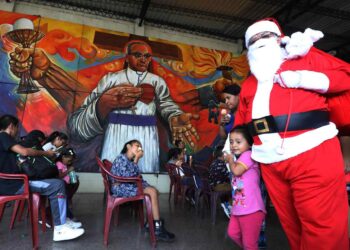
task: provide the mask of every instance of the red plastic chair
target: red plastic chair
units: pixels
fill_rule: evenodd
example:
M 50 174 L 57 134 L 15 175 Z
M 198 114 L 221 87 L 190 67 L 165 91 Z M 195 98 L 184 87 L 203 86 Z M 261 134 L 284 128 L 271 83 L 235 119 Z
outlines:
M 166 163 L 165 167 L 167 170 L 169 177 L 170 180 L 169 193 L 168 199 L 170 202 L 171 198 L 172 190 L 174 190 L 174 204 L 176 205 L 178 200 L 178 196 L 181 195 L 182 191 L 181 190 L 181 177 L 178 173 L 177 168 L 178 168 L 175 164 L 167 163 Z
M 173 164 L 171 164 L 167 163 L 165 166 L 166 170 L 167 170 L 170 182 L 169 186 L 169 190 L 168 201 L 170 202 L 173 189 L 175 185 L 176 181 L 176 179 L 174 175 L 173 174 Z M 176 186 L 174 190 L 174 196 L 176 191 Z
M 216 223 L 216 216 L 217 206 L 218 200 L 222 197 L 228 197 L 230 196 L 232 191 L 215 191 L 210 187 L 208 177 L 209 179 L 209 170 L 205 166 L 199 165 L 195 165 L 194 168 L 198 175 L 201 181 L 201 187 L 196 188 L 195 196 L 196 206 L 196 212 L 199 213 L 201 212 L 203 217 L 204 202 L 210 203 L 211 221 L 213 225 Z
M 113 163 L 106 159 L 103 160 L 104 165 L 109 172 L 111 169 L 113 164 L 111 164 Z
M 18 213 L 19 213 L 18 220 L 19 221 L 21 221 L 24 213 L 25 205 L 26 201 L 22 200 L 16 200 L 14 206 L 10 224 L 10 227 L 11 231 L 14 227 L 14 224 Z M 47 197 L 45 196 L 41 196 L 40 194 L 36 193 L 31 193 L 32 198 L 34 196 L 32 195 L 39 196 L 35 199 L 39 199 L 40 212 L 41 216 L 42 223 L 41 228 L 42 228 L 42 232 L 46 232 L 46 207 Z M 28 216 L 30 211 L 30 207 L 28 203 L 28 212 L 27 216 Z M 51 220 L 51 225 L 53 225 L 53 223 Z
M 168 199 L 170 202 L 171 198 L 171 194 L 173 189 L 174 189 L 174 204 L 177 205 L 179 196 L 181 197 L 182 201 L 183 205 L 184 203 L 187 192 L 193 188 L 194 188 L 193 181 L 193 174 L 187 172 L 190 172 L 184 170 L 189 169 L 191 168 L 187 166 L 182 165 L 182 170 L 176 165 L 171 163 L 167 163 L 165 166 L 166 170 L 167 169 L 170 180 L 170 184 L 169 195 Z M 190 182 L 184 181 L 183 183 L 183 178 L 189 178 Z M 183 176 L 180 175 L 180 171 L 183 171 L 185 175 Z
M 32 235 L 32 239 L 33 249 L 38 249 L 38 223 L 37 225 L 39 207 L 40 195 L 36 193 L 30 194 L 29 189 L 29 185 L 27 176 L 23 174 L 8 174 L 0 173 L 0 179 L 23 180 L 24 184 L 24 188 L 23 193 L 18 195 L 0 196 L 0 218 L 2 217 L 4 210 L 5 204 L 10 201 L 27 201 L 29 205 L 29 214 L 31 222 Z
M 113 210 L 119 210 L 119 205 L 129 202 L 138 202 L 139 208 L 140 225 L 142 229 L 144 226 L 144 220 L 143 201 L 145 201 L 146 208 L 149 227 L 150 237 L 151 243 L 154 248 L 156 245 L 156 241 L 154 229 L 152 209 L 151 200 L 149 195 L 143 193 L 142 182 L 141 176 L 137 177 L 122 177 L 116 176 L 111 173 L 106 169 L 109 167 L 107 162 L 107 166 L 102 162 L 100 158 L 96 156 L 97 163 L 100 168 L 106 193 L 107 193 L 106 200 L 106 206 L 104 226 L 104 245 L 108 246 L 108 241 L 110 225 Z M 137 184 L 138 191 L 138 195 L 131 197 L 116 197 L 112 195 L 111 190 L 111 186 L 109 178 L 113 178 L 120 183 L 130 183 L 132 182 Z M 114 216 L 118 216 L 117 212 Z

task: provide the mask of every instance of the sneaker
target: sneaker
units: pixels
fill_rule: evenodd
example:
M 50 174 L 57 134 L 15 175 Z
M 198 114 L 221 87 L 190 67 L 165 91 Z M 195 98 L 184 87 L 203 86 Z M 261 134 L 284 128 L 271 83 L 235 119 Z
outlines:
M 66 219 L 66 223 L 70 228 L 75 229 L 82 227 L 82 223 L 78 221 L 74 221 L 67 217 Z
M 77 238 L 83 234 L 84 234 L 84 229 L 80 228 L 76 229 L 74 229 L 67 225 L 67 223 L 60 226 L 54 228 L 54 232 L 53 241 L 62 241 L 69 240 Z
M 46 224 L 46 228 L 51 228 L 51 226 L 47 221 Z M 41 226 L 43 222 L 42 221 L 42 220 L 38 220 L 38 222 Z
M 221 207 L 223 208 L 225 214 L 229 219 L 230 217 L 230 210 L 228 206 L 229 206 L 229 205 L 225 203 L 221 203 Z

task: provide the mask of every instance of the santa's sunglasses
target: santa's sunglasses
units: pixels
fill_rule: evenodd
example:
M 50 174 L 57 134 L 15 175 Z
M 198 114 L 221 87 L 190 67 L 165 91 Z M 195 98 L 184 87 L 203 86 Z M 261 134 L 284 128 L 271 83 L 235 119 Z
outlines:
M 273 37 L 278 37 L 275 33 L 267 31 L 263 32 L 262 32 L 255 35 L 250 38 L 248 42 L 248 47 L 252 45 L 257 41 L 261 39 L 265 39 Z

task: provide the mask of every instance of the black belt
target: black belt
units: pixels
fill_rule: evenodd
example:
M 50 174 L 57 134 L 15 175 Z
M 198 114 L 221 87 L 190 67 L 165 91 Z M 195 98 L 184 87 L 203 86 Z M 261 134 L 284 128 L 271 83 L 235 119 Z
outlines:
M 306 130 L 315 129 L 329 124 L 329 112 L 325 110 L 314 110 L 310 111 L 297 113 L 291 113 L 287 131 L 291 131 Z M 274 116 L 270 115 L 258 119 L 254 119 L 248 123 L 248 129 L 252 136 L 269 133 L 284 132 L 286 128 L 287 118 L 288 120 L 288 115 Z

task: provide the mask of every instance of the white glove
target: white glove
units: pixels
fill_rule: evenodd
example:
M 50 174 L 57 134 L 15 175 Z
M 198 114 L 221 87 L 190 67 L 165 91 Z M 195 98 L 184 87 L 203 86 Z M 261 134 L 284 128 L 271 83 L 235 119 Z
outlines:
M 328 77 L 324 74 L 319 72 L 304 70 L 296 71 L 285 71 L 275 75 L 274 82 L 278 83 L 281 86 L 285 88 L 301 88 L 311 90 L 322 93 L 324 93 L 328 90 L 329 86 L 329 81 Z
M 307 54 L 315 42 L 322 38 L 324 36 L 322 32 L 308 28 L 303 32 L 305 33 L 297 32 L 293 33 L 290 38 L 287 36 L 282 38 L 282 44 L 285 44 L 285 48 L 287 55 L 286 54 L 286 59 L 293 59 Z
M 278 74 L 276 74 L 274 78 L 274 82 L 281 84 L 279 85 L 285 88 L 299 88 L 300 86 L 301 76 L 299 72 L 297 71 L 285 71 Z

